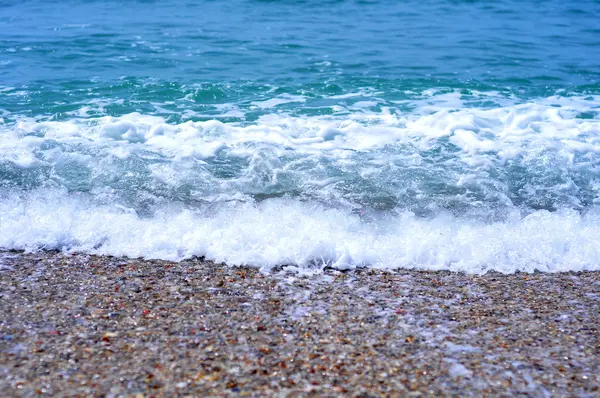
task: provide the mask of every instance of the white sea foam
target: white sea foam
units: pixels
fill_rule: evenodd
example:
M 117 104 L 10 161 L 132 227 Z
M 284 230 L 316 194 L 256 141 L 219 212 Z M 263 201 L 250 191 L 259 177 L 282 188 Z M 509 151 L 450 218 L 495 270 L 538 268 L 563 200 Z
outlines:
M 15 150 L 29 152 L 36 151 L 45 141 L 89 143 L 95 145 L 111 145 L 144 144 L 146 148 L 162 152 L 167 155 L 179 156 L 183 153 L 200 159 L 212 156 L 223 148 L 246 148 L 250 145 L 263 144 L 299 152 L 362 151 L 377 149 L 388 145 L 407 144 L 426 150 L 442 138 L 447 138 L 463 152 L 465 161 L 474 161 L 474 157 L 494 151 L 503 159 L 546 149 L 555 149 L 575 153 L 585 151 L 600 153 L 600 120 L 577 118 L 580 113 L 588 111 L 600 111 L 600 98 L 593 97 L 579 98 L 554 97 L 530 103 L 488 109 L 468 108 L 446 108 L 432 112 L 425 112 L 426 105 L 411 113 L 405 113 L 385 106 L 380 112 L 365 111 L 335 116 L 294 117 L 280 113 L 266 114 L 253 123 L 225 123 L 215 120 L 169 124 L 161 117 L 133 113 L 119 117 L 79 118 L 58 122 L 21 118 L 18 123 L 0 124 L 0 131 L 3 135 L 0 148 L 5 153 Z M 33 141 L 30 136 L 41 137 Z
M 411 112 L 387 105 L 374 113 L 365 102 L 341 107 L 339 113 L 323 116 L 293 116 L 283 113 L 266 113 L 255 121 L 227 123 L 216 120 L 169 123 L 163 117 L 133 113 L 119 117 L 89 117 L 89 110 L 72 114 L 72 120 L 56 121 L 10 115 L 0 125 L 0 172 L 12 179 L 0 193 L 0 247 L 30 250 L 41 247 L 176 260 L 196 255 L 219 261 L 270 268 L 280 265 L 293 265 L 305 270 L 329 265 L 342 269 L 364 266 L 384 268 L 410 267 L 471 272 L 558 271 L 600 269 L 600 209 L 600 177 L 598 169 L 600 149 L 600 97 L 552 97 L 520 104 L 514 102 L 487 108 L 470 108 L 456 93 L 446 93 L 443 101 L 433 93 L 425 93 Z M 297 191 L 286 199 L 253 200 L 255 195 L 266 197 Z M 382 197 L 396 204 L 370 207 Z M 459 209 L 454 215 L 443 215 L 452 205 Z M 90 196 L 72 193 L 79 189 L 93 192 Z M 508 178 L 516 178 L 515 188 L 509 186 Z M 490 215 L 499 207 L 503 216 Z M 503 175 L 506 167 L 513 167 L 508 175 Z M 223 105 L 223 111 L 229 112 L 234 108 Z M 550 213 L 539 208 L 559 209 Z M 461 206 L 469 214 L 460 216 Z M 214 170 L 224 164 L 224 171 Z
M 524 217 L 517 215 L 504 222 L 486 223 L 440 215 L 432 219 L 423 219 L 408 213 L 397 215 L 381 215 L 366 221 L 348 211 L 328 209 L 320 205 L 288 199 L 272 199 L 259 203 L 223 203 L 208 211 L 195 211 L 168 204 L 150 218 L 140 218 L 133 210 L 113 205 L 97 205 L 89 197 L 57 191 L 40 190 L 36 192 L 7 195 L 0 200 L 0 247 L 11 249 L 60 249 L 104 254 L 176 260 L 197 256 L 234 265 L 249 265 L 267 269 L 280 265 L 291 265 L 306 269 L 329 265 L 339 269 L 350 269 L 363 266 L 388 269 L 411 268 L 479 273 L 491 270 L 508 273 L 519 271 L 531 272 L 535 270 L 546 272 L 592 270 L 600 270 L 600 211 L 595 210 L 583 215 L 573 211 L 546 212 L 539 211 Z

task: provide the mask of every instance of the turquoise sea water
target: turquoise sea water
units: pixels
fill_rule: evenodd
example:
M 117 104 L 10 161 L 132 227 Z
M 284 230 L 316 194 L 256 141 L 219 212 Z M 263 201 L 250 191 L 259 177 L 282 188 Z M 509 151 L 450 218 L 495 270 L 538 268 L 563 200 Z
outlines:
M 57 3 L 45 1 L 0 1 L 0 247 L 23 249 L 53 248 L 121 255 L 179 259 L 195 255 L 224 262 L 267 267 L 290 264 L 299 268 L 412 267 L 481 272 L 492 269 L 506 272 L 599 269 L 600 211 L 600 1 L 413 1 L 393 3 L 378 1 L 137 1 L 127 2 L 74 0 Z

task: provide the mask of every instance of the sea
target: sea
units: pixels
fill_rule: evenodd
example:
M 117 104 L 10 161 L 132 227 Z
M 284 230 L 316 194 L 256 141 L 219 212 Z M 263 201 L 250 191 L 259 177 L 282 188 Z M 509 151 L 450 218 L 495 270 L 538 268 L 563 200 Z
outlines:
M 226 1 L 0 0 L 0 248 L 7 250 L 47 250 L 178 261 L 196 256 L 232 265 L 317 273 L 326 268 L 349 270 L 357 268 L 445 270 L 477 274 L 493 271 L 504 273 L 600 270 L 600 2 L 596 0 L 566 1 L 484 0 L 232 0 Z

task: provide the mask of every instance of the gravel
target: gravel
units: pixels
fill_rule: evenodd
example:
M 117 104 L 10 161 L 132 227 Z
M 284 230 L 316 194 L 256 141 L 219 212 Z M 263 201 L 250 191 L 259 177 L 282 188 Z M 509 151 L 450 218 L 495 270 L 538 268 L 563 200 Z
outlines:
M 306 277 L 285 269 L 266 275 L 253 268 L 232 267 L 196 259 L 178 263 L 52 252 L 0 252 L 0 391 L 9 396 L 137 396 L 256 396 L 273 395 L 298 396 L 463 395 L 600 396 L 600 272 L 468 275 L 448 272 L 358 270 L 345 273 L 333 270 Z

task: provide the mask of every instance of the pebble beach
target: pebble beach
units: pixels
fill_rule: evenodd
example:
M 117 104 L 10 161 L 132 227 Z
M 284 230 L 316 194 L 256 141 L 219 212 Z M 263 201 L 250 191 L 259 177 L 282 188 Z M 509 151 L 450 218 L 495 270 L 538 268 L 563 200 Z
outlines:
M 591 396 L 600 395 L 600 272 L 467 275 L 447 272 L 358 270 L 350 272 L 331 270 L 312 276 L 281 270 L 265 274 L 253 268 L 231 267 L 197 259 L 172 262 L 53 252 L 26 253 L 13 251 L 0 253 L 0 388 L 5 396 L 344 396 Z

